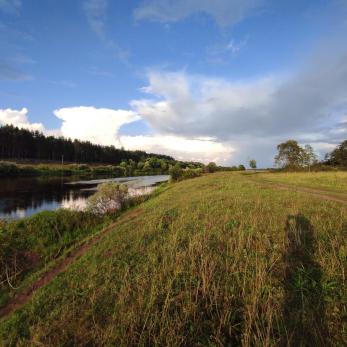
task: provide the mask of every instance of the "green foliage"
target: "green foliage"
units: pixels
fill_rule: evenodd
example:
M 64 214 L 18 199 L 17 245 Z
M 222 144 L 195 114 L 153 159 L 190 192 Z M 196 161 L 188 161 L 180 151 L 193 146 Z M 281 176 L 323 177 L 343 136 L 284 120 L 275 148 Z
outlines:
M 198 177 L 202 175 L 203 170 L 199 168 L 197 169 L 196 169 L 187 168 L 182 171 L 182 179 L 189 179 Z
M 238 167 L 238 171 L 245 171 L 246 169 L 244 165 L 240 164 Z
M 257 165 L 256 160 L 253 159 L 249 161 L 249 165 L 251 169 L 256 169 L 257 167 Z
M 15 176 L 18 172 L 19 171 L 17 166 L 15 163 L 3 161 L 0 161 L 0 176 Z
M 218 169 L 217 165 L 213 162 L 210 162 L 210 163 L 206 165 L 205 170 L 205 172 L 209 173 L 213 173 L 217 171 Z
M 170 177 L 171 175 L 171 180 L 174 181 L 179 181 L 182 177 L 183 173 L 183 169 L 181 168 L 179 164 L 177 164 L 175 165 L 170 167 L 169 172 Z
M 293 168 L 300 167 L 302 164 L 303 149 L 299 146 L 298 142 L 294 140 L 289 140 L 283 143 L 282 143 L 277 146 L 278 152 L 278 153 L 275 157 L 275 162 L 276 166 L 284 168 Z
M 303 151 L 302 156 L 302 162 L 303 166 L 308 168 L 310 170 L 312 166 L 318 162 L 317 157 L 312 147 L 308 144 L 306 144 Z
M 308 168 L 309 171 L 312 165 L 317 164 L 317 157 L 313 149 L 310 145 L 306 145 L 303 149 L 296 140 L 289 140 L 283 143 L 277 145 L 278 153 L 275 157 L 275 165 L 278 167 L 287 169 L 292 170 L 296 170 L 302 168 Z
M 194 169 L 196 168 L 192 168 L 186 167 L 188 168 L 182 169 L 177 163 L 176 165 L 171 167 L 169 171 L 169 173 L 171 176 L 171 180 L 175 182 L 187 179 L 195 178 L 201 176 L 203 172 L 204 171 L 200 168 Z
M 327 155 L 326 159 L 326 163 L 329 165 L 333 165 L 342 167 L 347 168 L 347 140 L 345 140 L 339 145 L 330 153 Z
M 92 173 L 96 175 L 111 175 L 115 173 L 116 171 L 117 170 L 115 166 L 114 166 L 108 165 L 110 166 L 101 166 L 93 167 L 92 169 Z
M 165 155 L 151 154 L 141 151 L 129 151 L 122 148 L 116 148 L 113 146 L 104 146 L 93 144 L 87 141 L 72 140 L 61 137 L 46 136 L 37 131 L 30 131 L 9 125 L 0 127 L 0 160 L 17 159 L 21 160 L 26 159 L 42 161 L 55 161 L 61 163 L 63 157 L 65 162 L 99 163 L 103 163 L 115 165 L 119 164 L 123 160 L 132 160 L 137 162 L 143 159 L 151 158 L 164 159 L 169 161 L 174 159 Z
M 103 215 L 107 213 L 113 213 L 118 210 L 122 209 L 128 196 L 128 190 L 127 186 L 123 184 L 119 184 L 112 182 L 106 182 L 98 185 L 97 192 L 87 199 L 87 210 L 92 213 L 98 215 Z

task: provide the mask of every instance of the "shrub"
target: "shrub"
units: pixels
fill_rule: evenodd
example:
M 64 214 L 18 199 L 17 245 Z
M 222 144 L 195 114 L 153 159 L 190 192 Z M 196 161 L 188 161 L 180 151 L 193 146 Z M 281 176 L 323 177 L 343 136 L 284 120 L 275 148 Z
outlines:
M 177 165 L 175 165 L 170 168 L 169 172 L 171 176 L 171 180 L 175 182 L 187 179 L 189 179 L 201 176 L 202 172 L 202 169 L 200 168 L 196 169 L 188 168 L 183 169 L 181 168 Z
M 101 215 L 114 212 L 124 207 L 125 202 L 128 196 L 128 190 L 127 186 L 123 184 L 119 184 L 112 182 L 106 182 L 98 185 L 98 191 L 88 199 L 87 204 L 87 210 L 92 213 L 97 215 Z
M 17 174 L 18 170 L 18 166 L 15 163 L 3 161 L 1 162 L 0 163 L 0 176 L 11 176 Z
M 218 169 L 217 165 L 213 162 L 210 162 L 209 164 L 205 166 L 205 172 L 209 173 L 213 173 L 217 171 Z
M 193 169 L 187 168 L 182 171 L 182 179 L 189 179 L 201 176 L 202 172 L 202 169 L 198 168 L 199 169 Z
M 92 170 L 94 174 L 113 174 L 116 167 L 109 165 L 107 166 L 98 166 L 93 168 Z
M 183 171 L 179 164 L 177 164 L 175 165 L 170 167 L 169 172 L 172 181 L 178 181 L 182 178 L 183 172 Z
M 77 170 L 84 171 L 89 171 L 91 170 L 89 166 L 85 164 L 80 164 L 77 166 Z

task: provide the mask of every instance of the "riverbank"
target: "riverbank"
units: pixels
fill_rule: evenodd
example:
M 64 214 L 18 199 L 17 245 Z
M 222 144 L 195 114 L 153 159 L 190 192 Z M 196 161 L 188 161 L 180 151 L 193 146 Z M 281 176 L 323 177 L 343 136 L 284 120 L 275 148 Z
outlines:
M 45 345 L 105 345 L 129 346 L 148 345 L 158 346 L 169 345 L 246 345 L 342 345 L 346 344 L 346 299 L 345 276 L 347 269 L 347 240 L 345 230 L 347 223 L 347 204 L 330 199 L 326 189 L 321 196 L 307 191 L 299 191 L 288 179 L 287 190 L 279 189 L 277 183 L 261 182 L 241 173 L 216 173 L 168 185 L 165 191 L 119 217 L 117 224 L 85 253 L 46 286 L 38 290 L 29 303 L 0 322 L 0 335 L 4 345 L 29 345 L 33 343 Z
M 24 163 L 26 162 L 19 163 L 8 161 L 0 161 L 0 177 L 23 177 L 46 176 L 74 176 L 97 177 L 101 175 L 116 177 L 124 177 L 131 174 L 133 176 L 155 175 L 166 174 L 168 173 L 168 168 L 164 170 L 160 168 L 147 168 L 146 170 L 134 169 L 131 172 L 122 166 L 110 165 L 100 165 L 78 164 L 69 164 L 45 163 Z
M 130 193 L 134 195 L 149 193 L 153 188 L 156 185 L 169 180 L 169 176 L 165 175 L 126 177 L 116 178 L 112 176 L 102 175 L 97 177 L 79 176 L 46 176 L 24 177 L 0 178 L 0 218 L 11 220 L 24 218 L 46 210 L 54 211 L 60 208 L 83 210 L 87 199 L 96 192 L 98 184 L 106 182 L 118 182 L 128 184 Z

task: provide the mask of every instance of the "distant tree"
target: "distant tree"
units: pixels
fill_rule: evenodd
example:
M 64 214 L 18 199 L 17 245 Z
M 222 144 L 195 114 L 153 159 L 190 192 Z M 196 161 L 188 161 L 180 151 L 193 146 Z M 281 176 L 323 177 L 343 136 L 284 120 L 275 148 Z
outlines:
M 312 165 L 318 162 L 317 157 L 311 145 L 307 144 L 306 144 L 303 151 L 302 158 L 303 165 L 308 168 L 309 172 L 310 170 Z
M 128 190 L 127 186 L 123 184 L 119 184 L 112 182 L 107 182 L 99 185 L 97 192 L 87 199 L 87 210 L 95 214 L 100 215 L 107 213 L 113 212 L 123 207 L 126 199 L 128 195 Z
M 331 165 L 345 167 L 347 167 L 347 140 L 345 140 L 339 145 L 330 153 L 326 156 L 326 164 Z
M 278 153 L 275 157 L 275 165 L 279 167 L 286 168 L 290 167 L 294 168 L 299 167 L 303 165 L 304 149 L 300 147 L 297 141 L 293 140 L 289 140 L 283 143 L 277 145 Z
M 241 164 L 241 165 L 238 166 L 238 170 L 242 171 L 246 170 L 245 166 Z
M 257 165 L 256 160 L 253 159 L 249 161 L 249 164 L 250 168 L 255 169 L 257 168 Z
M 210 163 L 206 165 L 205 170 L 206 172 L 211 173 L 216 172 L 218 169 L 217 165 L 215 164 L 217 163 L 211 162 Z

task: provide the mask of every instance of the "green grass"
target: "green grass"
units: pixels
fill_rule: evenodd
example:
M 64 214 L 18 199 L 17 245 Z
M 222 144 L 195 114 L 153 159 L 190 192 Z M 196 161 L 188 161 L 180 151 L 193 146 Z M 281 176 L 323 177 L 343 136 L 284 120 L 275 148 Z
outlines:
M 29 303 L 0 323 L 0 336 L 4 345 L 35 346 L 101 345 L 114 346 L 259 346 L 304 345 L 343 345 L 347 343 L 346 311 L 347 233 L 347 206 L 336 202 L 326 201 L 301 193 L 261 187 L 239 173 L 217 173 L 171 185 L 160 194 L 121 216 L 116 227 L 79 260 L 49 284 L 37 292 Z
M 288 173 L 284 172 L 274 173 L 257 173 L 256 177 L 262 179 L 270 181 L 277 183 L 281 183 L 288 184 L 300 187 L 305 187 L 318 189 L 335 192 L 336 193 L 347 193 L 347 171 L 334 171 L 332 172 L 306 172 Z
M 17 291 L 21 289 L 28 278 L 34 273 L 42 270 L 59 257 L 69 248 L 89 235 L 98 231 L 104 226 L 110 223 L 111 218 L 101 218 L 88 213 L 61 209 L 56 211 L 49 211 L 41 212 L 31 217 L 22 220 L 9 222 L 2 221 L 0 224 L 0 306 L 7 302 Z

